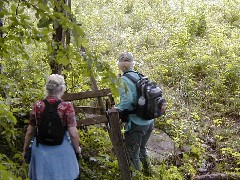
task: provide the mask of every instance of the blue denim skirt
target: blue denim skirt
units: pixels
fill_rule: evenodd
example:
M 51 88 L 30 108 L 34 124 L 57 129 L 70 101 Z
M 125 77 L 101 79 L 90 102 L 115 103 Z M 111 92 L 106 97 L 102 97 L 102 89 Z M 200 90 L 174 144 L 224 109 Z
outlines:
M 39 143 L 38 148 L 36 145 L 36 139 L 34 139 L 32 150 L 31 161 L 29 167 L 29 178 L 32 180 L 72 180 L 76 179 L 79 174 L 79 165 L 77 160 L 76 157 L 74 149 L 70 139 L 69 133 L 70 132 L 66 131 L 63 142 L 61 145 L 51 146 L 44 145 Z

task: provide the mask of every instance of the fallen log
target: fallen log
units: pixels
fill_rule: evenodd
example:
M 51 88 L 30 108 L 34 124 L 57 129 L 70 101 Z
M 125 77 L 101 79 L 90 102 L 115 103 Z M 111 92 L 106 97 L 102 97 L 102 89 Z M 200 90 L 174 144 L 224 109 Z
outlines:
M 203 175 L 197 176 L 193 179 L 196 180 L 240 180 L 240 176 L 235 174 L 211 174 L 207 175 Z

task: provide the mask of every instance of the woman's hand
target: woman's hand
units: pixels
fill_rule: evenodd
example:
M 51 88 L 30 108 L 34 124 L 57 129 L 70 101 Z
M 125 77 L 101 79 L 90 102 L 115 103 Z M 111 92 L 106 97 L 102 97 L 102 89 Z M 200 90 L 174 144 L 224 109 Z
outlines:
M 81 154 L 81 147 L 79 146 L 80 147 L 76 150 L 75 151 L 76 153 Z
M 77 151 L 75 151 L 75 154 L 76 156 L 78 162 L 80 157 L 81 158 L 82 157 L 81 152 L 81 148 L 80 145 Z
M 26 151 L 23 151 L 22 154 L 22 160 L 25 164 L 25 157 Z
M 23 162 L 25 162 L 25 157 L 26 151 L 28 147 L 31 142 L 31 140 L 34 134 L 35 129 L 34 128 L 32 125 L 28 125 L 26 135 L 25 133 L 25 138 L 24 143 L 22 155 Z

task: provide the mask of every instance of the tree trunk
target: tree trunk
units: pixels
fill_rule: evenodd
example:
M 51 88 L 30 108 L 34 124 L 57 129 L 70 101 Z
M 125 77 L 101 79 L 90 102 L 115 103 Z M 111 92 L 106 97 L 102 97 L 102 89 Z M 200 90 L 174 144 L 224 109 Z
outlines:
M 239 176 L 235 174 L 208 174 L 210 175 L 205 175 L 197 176 L 193 179 L 196 180 L 210 180 L 208 179 L 215 180 L 235 180 L 240 179 L 240 176 Z
M 0 18 L 0 27 L 4 26 L 3 25 L 3 20 L 4 19 Z M 0 29 L 0 39 L 4 38 L 3 37 L 3 33 Z M 2 68 L 3 68 L 1 63 L 0 66 L 0 75 L 2 72 Z M 0 13 L 2 11 L 0 7 Z M 3 59 L 3 57 L 0 57 L 0 59 Z M 2 52 L 1 48 L 0 49 Z
M 70 36 L 70 31 L 71 30 L 67 29 L 66 34 L 66 44 L 69 45 L 70 43 L 70 39 L 71 41 Z M 68 0 L 67 4 L 71 12 L 71 0 Z M 71 14 L 68 14 L 69 18 L 71 17 Z
M 3 98 L 7 98 L 6 94 L 5 93 L 1 87 L 0 88 L 0 94 Z M 2 74 L 3 66 L 4 65 L 0 63 L 0 74 Z M 0 27 L 4 26 L 3 25 L 3 18 L 0 18 Z M 4 38 L 3 37 L 3 33 L 4 32 L 0 31 L 0 39 Z M 2 47 L 1 46 L 3 45 L 0 44 L 0 52 L 2 52 Z M 3 60 L 3 56 L 1 53 L 0 60 Z M 0 8 L 0 13 L 2 10 L 0 6 Z
M 61 26 L 59 22 L 57 26 L 53 24 L 54 31 L 53 36 L 53 44 L 54 44 L 52 56 L 49 63 L 53 74 L 62 74 L 62 71 L 63 65 L 58 63 L 56 60 L 56 57 L 59 51 L 59 47 L 62 45 L 64 47 L 66 47 L 66 34 L 68 34 L 64 31 L 62 26 Z M 56 4 L 54 8 L 54 11 L 60 13 L 65 14 L 64 9 L 61 4 L 67 4 L 67 0 L 59 0 L 54 2 L 56 3 Z M 71 0 L 69 4 L 68 2 L 68 6 L 70 4 L 71 6 Z M 70 37 L 68 37 L 69 39 L 69 43 L 70 41 Z

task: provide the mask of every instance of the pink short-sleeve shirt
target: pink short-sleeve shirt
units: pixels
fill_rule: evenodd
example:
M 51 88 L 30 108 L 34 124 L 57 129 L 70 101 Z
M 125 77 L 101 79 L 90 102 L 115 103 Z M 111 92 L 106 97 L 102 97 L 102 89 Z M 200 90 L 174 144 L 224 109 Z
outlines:
M 71 127 L 76 127 L 77 125 L 75 113 L 74 108 L 71 102 L 64 102 L 64 101 L 59 104 L 57 109 L 58 111 L 59 117 L 60 117 L 62 121 L 64 126 Z M 37 118 L 37 119 L 41 119 L 41 114 L 43 111 L 45 107 L 45 105 L 43 101 L 41 100 L 39 100 L 35 102 L 32 110 L 30 114 L 29 124 L 33 126 L 37 125 L 36 124 L 36 116 Z M 54 103 L 59 100 L 57 98 L 52 96 L 50 96 L 46 97 L 47 101 L 51 104 Z M 36 115 L 35 113 L 36 111 Z

